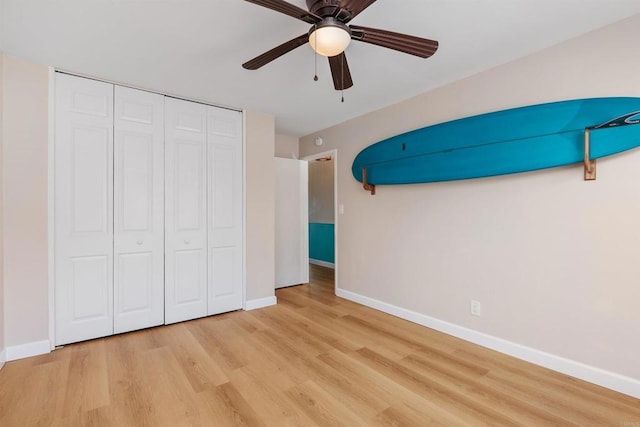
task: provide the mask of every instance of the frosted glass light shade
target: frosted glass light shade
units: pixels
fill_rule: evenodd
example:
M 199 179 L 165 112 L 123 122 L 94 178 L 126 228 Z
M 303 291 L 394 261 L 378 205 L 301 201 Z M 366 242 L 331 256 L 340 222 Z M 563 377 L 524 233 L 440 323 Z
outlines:
M 324 26 L 317 29 L 310 34 L 309 39 L 310 46 L 320 55 L 330 57 L 338 55 L 346 49 L 350 43 L 351 39 L 349 32 L 342 28 L 337 26 Z

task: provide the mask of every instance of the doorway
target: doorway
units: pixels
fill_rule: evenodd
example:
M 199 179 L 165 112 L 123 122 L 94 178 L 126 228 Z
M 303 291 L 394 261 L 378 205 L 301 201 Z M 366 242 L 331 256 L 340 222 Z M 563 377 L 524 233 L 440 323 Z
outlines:
M 308 162 L 308 182 L 309 190 L 308 194 L 309 236 L 309 283 L 313 286 L 317 286 L 324 289 L 330 288 L 332 293 L 335 293 L 336 286 L 337 256 L 337 238 L 338 234 L 337 213 L 337 150 L 331 150 L 302 158 Z

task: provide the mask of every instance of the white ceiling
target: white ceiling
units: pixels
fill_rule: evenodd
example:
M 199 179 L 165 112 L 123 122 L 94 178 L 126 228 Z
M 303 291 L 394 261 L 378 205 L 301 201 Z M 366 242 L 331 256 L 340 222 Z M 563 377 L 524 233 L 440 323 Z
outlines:
M 314 54 L 307 44 L 256 71 L 244 70 L 241 64 L 271 48 L 306 32 L 309 26 L 303 22 L 242 0 L 0 0 L 0 47 L 4 52 L 70 71 L 219 105 L 256 110 L 275 114 L 278 132 L 299 137 L 402 100 L 541 49 L 640 12 L 640 0 L 379 0 L 355 19 L 352 24 L 380 28 L 438 40 L 441 48 L 432 58 L 426 60 L 368 44 L 353 42 L 346 51 L 355 87 L 345 91 L 345 103 L 340 103 L 340 93 L 334 90 L 327 60 L 318 56 L 318 82 L 314 82 Z M 289 0 L 294 4 L 306 8 L 304 0 Z M 594 46 L 594 59 L 605 46 Z

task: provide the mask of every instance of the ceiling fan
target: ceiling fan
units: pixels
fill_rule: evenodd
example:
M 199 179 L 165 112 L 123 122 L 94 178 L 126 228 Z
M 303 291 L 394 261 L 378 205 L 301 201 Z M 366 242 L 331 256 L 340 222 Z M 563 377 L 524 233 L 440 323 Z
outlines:
M 342 90 L 352 87 L 353 83 L 344 51 L 352 40 L 373 44 L 424 58 L 432 56 L 438 48 L 438 42 L 436 41 L 394 32 L 347 24 L 356 16 L 373 4 L 376 0 L 306 0 L 308 11 L 282 0 L 245 0 L 301 20 L 312 25 L 309 31 L 270 50 L 243 64 L 244 69 L 255 70 L 308 42 L 317 53 L 328 57 L 335 89 Z

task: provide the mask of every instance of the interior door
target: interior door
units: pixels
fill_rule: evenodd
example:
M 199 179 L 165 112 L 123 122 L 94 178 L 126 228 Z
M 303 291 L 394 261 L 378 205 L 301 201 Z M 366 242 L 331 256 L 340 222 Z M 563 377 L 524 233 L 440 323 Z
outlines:
M 276 218 L 275 233 L 275 283 L 278 288 L 309 282 L 308 232 L 308 162 L 281 158 L 276 158 L 276 180 L 275 213 Z
M 116 86 L 115 91 L 114 152 L 114 332 L 119 333 L 159 325 L 164 323 L 164 108 L 164 97 L 157 94 Z
M 55 287 L 56 345 L 64 344 L 113 334 L 113 113 L 113 85 L 58 73 L 55 79 L 56 100 L 54 165 L 55 171 Z
M 165 323 L 173 323 L 207 315 L 207 181 L 206 128 L 207 106 L 200 104 L 166 97 L 165 102 L 165 271 Z
M 208 239 L 209 243 L 208 252 L 209 257 L 208 310 L 209 315 L 241 309 L 243 301 L 242 228 L 242 113 L 236 111 L 208 106 L 207 110 L 208 156 Z

